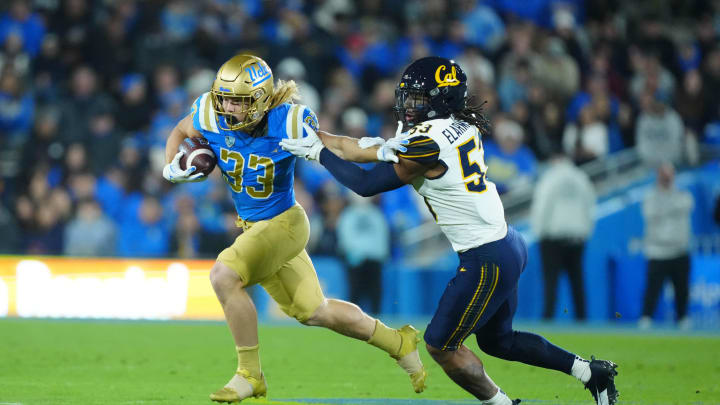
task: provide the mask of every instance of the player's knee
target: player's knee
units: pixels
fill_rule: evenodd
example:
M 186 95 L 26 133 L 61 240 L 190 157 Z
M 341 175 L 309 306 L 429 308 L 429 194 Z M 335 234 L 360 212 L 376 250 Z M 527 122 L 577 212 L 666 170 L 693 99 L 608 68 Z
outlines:
M 314 309 L 300 308 L 293 308 L 285 313 L 294 318 L 299 322 L 305 325 L 312 326 L 319 326 L 315 324 L 311 321 L 315 311 Z
M 454 355 L 455 351 L 444 351 L 440 349 L 434 347 L 426 343 L 426 348 L 431 357 L 438 363 L 441 364 L 446 363 Z
M 299 322 L 304 325 L 311 326 L 316 326 L 318 325 L 313 324 L 311 320 L 313 313 L 309 311 L 304 311 L 306 312 L 295 312 L 292 317 L 296 319 Z
M 301 317 L 299 316 L 294 316 L 297 320 L 305 325 L 310 326 L 326 326 L 328 323 L 329 313 L 328 308 L 328 304 L 327 300 L 323 300 L 323 302 L 318 306 L 311 311 L 307 311 L 306 316 Z
M 242 282 L 237 273 L 227 266 L 220 262 L 216 262 L 210 272 L 210 282 L 220 302 L 224 303 L 233 290 L 238 287 L 238 284 L 242 285 Z

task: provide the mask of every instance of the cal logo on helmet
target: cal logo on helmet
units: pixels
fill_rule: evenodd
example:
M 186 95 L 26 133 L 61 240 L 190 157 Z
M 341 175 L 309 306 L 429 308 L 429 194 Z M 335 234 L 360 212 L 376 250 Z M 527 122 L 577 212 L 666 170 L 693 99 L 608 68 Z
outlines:
M 451 66 L 450 72 L 444 74 L 444 75 L 441 79 L 441 73 L 446 70 L 446 65 L 440 65 L 437 69 L 435 73 L 435 79 L 438 84 L 438 87 L 451 86 L 456 86 L 460 84 L 460 82 L 457 78 L 457 74 L 455 66 Z
M 397 120 L 402 122 L 407 129 L 429 119 L 445 117 L 464 108 L 467 88 L 467 77 L 460 66 L 453 60 L 435 56 L 431 56 L 418 59 L 409 65 L 402 74 L 402 78 L 395 91 L 395 105 L 393 109 Z

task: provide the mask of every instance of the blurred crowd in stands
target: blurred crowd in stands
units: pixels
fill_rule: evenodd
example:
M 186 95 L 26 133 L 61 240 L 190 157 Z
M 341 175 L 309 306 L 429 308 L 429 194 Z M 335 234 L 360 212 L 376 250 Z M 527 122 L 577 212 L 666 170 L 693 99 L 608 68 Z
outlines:
M 693 0 L 640 1 L 600 0 L 417 0 L 275 0 L 7 0 L 0 7 L 0 252 L 34 254 L 213 257 L 236 237 L 235 214 L 225 186 L 217 171 L 206 182 L 175 186 L 162 179 L 165 139 L 176 122 L 188 113 L 192 100 L 210 88 L 217 67 L 237 52 L 254 53 L 268 61 L 277 79 L 292 79 L 299 83 L 303 102 L 317 112 L 322 130 L 353 136 L 393 136 L 396 124 L 392 112 L 395 85 L 403 69 L 414 59 L 431 54 L 456 59 L 468 74 L 470 93 L 483 103 L 494 130 L 483 140 L 490 179 L 503 191 L 534 185 L 543 164 L 562 152 L 578 165 L 633 146 L 650 167 L 666 160 L 678 164 L 692 162 L 700 144 L 720 144 L 720 9 L 717 2 Z M 430 218 L 407 187 L 369 201 L 356 201 L 316 163 L 298 162 L 296 195 L 312 219 L 311 253 L 343 256 L 353 267 L 397 253 L 369 237 L 358 242 L 366 244 L 362 257 L 348 247 L 348 235 L 381 235 L 388 240 Z

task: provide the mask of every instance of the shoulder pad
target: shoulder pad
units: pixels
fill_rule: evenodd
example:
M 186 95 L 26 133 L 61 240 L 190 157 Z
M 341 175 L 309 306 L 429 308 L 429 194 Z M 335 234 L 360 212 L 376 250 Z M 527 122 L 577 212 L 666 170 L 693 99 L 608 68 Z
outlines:
M 191 113 L 193 121 L 194 128 L 199 131 L 207 131 L 215 133 L 219 133 L 217 122 L 216 114 L 213 108 L 210 92 L 206 92 L 197 98 L 193 104 Z
M 407 133 L 406 137 L 411 137 L 415 135 L 419 135 L 428 134 L 433 125 L 432 124 L 432 123 L 426 121 L 418 124 L 414 126 L 407 131 Z
M 407 150 L 404 152 L 398 153 L 397 156 L 424 164 L 430 164 L 435 162 L 439 159 L 440 148 L 438 144 L 431 138 L 425 135 L 417 135 L 417 133 L 408 137 L 409 142 L 406 146 Z
M 301 104 L 290 104 L 286 114 L 285 125 L 286 133 L 286 137 L 293 139 L 303 138 L 308 136 L 303 127 L 303 124 L 308 124 L 313 130 L 317 131 L 319 127 L 317 117 L 311 109 Z

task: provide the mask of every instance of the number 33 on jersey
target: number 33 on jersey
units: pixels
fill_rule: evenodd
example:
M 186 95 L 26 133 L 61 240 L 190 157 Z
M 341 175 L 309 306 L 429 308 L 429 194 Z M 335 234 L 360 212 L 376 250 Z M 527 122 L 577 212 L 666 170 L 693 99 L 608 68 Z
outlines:
M 413 186 L 424 199 L 431 213 L 450 241 L 456 251 L 460 251 L 503 238 L 507 230 L 502 203 L 494 184 L 486 179 L 487 168 L 484 162 L 483 151 L 479 129 L 465 122 L 456 120 L 451 117 L 426 121 L 412 128 L 405 136 L 409 141 L 406 152 L 398 153 L 399 157 L 412 160 L 426 165 L 439 164 L 448 169 L 441 175 L 434 178 L 419 177 L 413 182 Z
M 308 108 L 302 105 L 285 103 L 268 111 L 264 120 L 260 122 L 255 135 L 240 130 L 232 131 L 227 128 L 224 119 L 218 119 L 213 109 L 209 93 L 204 93 L 193 103 L 192 110 L 193 125 L 208 141 L 218 159 L 218 165 L 225 180 L 232 191 L 232 197 L 239 216 L 248 221 L 256 221 L 273 217 L 291 207 L 295 202 L 293 185 L 295 156 L 281 149 L 278 144 L 283 138 L 297 138 L 307 136 L 303 128 L 304 122 L 317 131 L 318 122 L 315 114 Z

